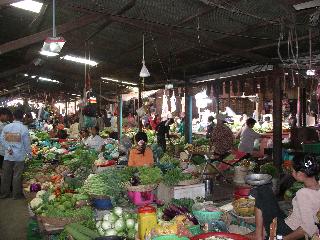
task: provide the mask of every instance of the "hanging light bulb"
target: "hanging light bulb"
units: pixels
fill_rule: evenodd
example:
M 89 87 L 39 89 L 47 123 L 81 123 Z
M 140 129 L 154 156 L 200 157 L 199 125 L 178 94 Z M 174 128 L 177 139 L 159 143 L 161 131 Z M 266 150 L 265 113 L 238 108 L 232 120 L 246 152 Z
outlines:
M 142 64 L 142 68 L 140 72 L 139 76 L 143 78 L 148 77 L 150 77 L 150 74 L 145 64 L 144 53 L 144 34 L 143 37 L 143 57 Z
M 47 37 L 45 41 L 44 42 L 43 46 L 41 49 L 40 54 L 43 55 L 50 57 L 59 55 L 59 54 L 63 47 L 66 41 L 65 40 L 63 37 L 58 37 L 56 36 L 55 17 L 55 0 L 52 0 L 53 11 L 52 15 L 53 29 L 52 37 Z
M 143 78 L 146 77 L 150 77 L 150 74 L 145 64 L 145 60 L 143 60 L 142 63 L 142 68 L 140 72 L 140 75 L 139 76 Z

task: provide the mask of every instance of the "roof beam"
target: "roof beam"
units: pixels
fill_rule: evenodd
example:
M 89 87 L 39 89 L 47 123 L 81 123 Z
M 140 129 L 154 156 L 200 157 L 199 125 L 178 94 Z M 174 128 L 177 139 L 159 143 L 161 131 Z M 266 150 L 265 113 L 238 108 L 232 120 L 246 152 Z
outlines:
M 195 37 L 180 31 L 172 27 L 163 26 L 159 24 L 145 21 L 141 23 L 141 20 L 138 19 L 128 18 L 121 16 L 112 16 L 111 18 L 115 21 L 129 25 L 137 28 L 150 30 L 152 32 L 162 35 L 167 35 L 171 34 L 171 35 L 194 43 L 199 44 L 197 39 Z M 236 55 L 248 58 L 257 62 L 262 62 L 266 63 L 269 59 L 261 55 L 234 48 L 227 46 L 222 43 L 218 42 L 214 40 L 208 40 L 206 46 L 218 52 L 227 52 L 233 55 Z
M 52 34 L 52 30 L 51 28 L 46 30 L 15 40 L 0 45 L 0 55 L 11 51 L 25 47 L 38 42 L 43 41 L 46 37 L 51 35 Z M 57 34 L 62 34 L 83 27 L 99 20 L 106 15 L 102 14 L 98 14 L 94 13 L 94 14 L 87 15 L 71 21 L 60 25 L 56 27 L 57 31 Z
M 113 22 L 108 15 L 107 17 L 102 25 L 98 27 L 98 29 L 91 34 L 86 40 L 87 41 L 91 39 L 99 33 L 109 25 Z M 136 0 L 130 0 L 126 5 L 119 10 L 114 12 L 113 14 L 117 15 L 121 15 L 128 11 L 129 10 L 136 5 Z
M 18 73 L 24 71 L 28 70 L 29 66 L 30 68 L 30 63 L 29 65 L 24 65 L 11 69 L 5 71 L 0 73 L 0 79 L 5 78 Z
M 17 0 L 0 0 L 0 6 L 4 5 L 8 5 L 19 1 Z

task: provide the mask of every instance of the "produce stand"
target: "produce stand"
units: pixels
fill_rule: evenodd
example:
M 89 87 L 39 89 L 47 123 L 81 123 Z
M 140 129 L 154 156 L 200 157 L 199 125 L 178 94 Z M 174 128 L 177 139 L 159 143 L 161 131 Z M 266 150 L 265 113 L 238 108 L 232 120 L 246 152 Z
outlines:
M 193 165 L 191 159 L 181 154 L 182 160 L 176 158 L 176 150 L 169 147 L 167 154 L 160 153 L 156 144 L 151 145 L 155 156 L 159 155 L 160 161 L 153 167 L 146 167 L 134 168 L 118 165 L 117 157 L 121 157 L 125 153 L 120 151 L 121 147 L 117 141 L 106 138 L 104 152 L 99 154 L 73 141 L 68 141 L 61 143 L 47 139 L 34 139 L 33 147 L 34 153 L 33 159 L 27 162 L 27 168 L 24 181 L 24 192 L 28 200 L 31 213 L 38 222 L 41 233 L 45 239 L 50 239 L 52 235 L 64 235 L 69 239 L 77 239 L 73 235 L 86 234 L 106 236 L 111 234 L 116 235 L 124 235 L 131 239 L 137 239 L 137 229 L 138 223 L 137 210 L 148 203 L 157 207 L 157 217 L 159 224 L 153 228 L 156 233 L 150 232 L 153 237 L 164 237 L 168 235 L 191 237 L 192 235 L 188 228 L 193 229 L 197 228 L 199 214 L 193 211 L 192 206 L 205 199 L 205 185 L 202 181 L 201 174 L 201 166 Z M 208 140 L 196 137 L 191 152 L 204 153 L 208 152 Z M 173 140 L 179 151 L 190 148 L 190 145 L 183 144 L 180 138 Z M 215 212 L 221 211 L 213 204 L 207 213 L 208 217 L 212 210 L 215 217 Z M 72 224 L 77 221 L 77 226 Z M 92 228 L 92 220 L 95 226 Z

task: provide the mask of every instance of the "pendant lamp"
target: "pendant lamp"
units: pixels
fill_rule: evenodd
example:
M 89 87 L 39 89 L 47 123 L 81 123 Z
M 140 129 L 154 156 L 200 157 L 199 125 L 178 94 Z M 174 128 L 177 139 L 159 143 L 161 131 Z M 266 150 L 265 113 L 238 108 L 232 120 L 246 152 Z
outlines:
M 145 64 L 144 53 L 144 33 L 143 36 L 143 57 L 142 64 L 142 68 L 140 72 L 139 76 L 143 78 L 148 77 L 150 77 L 150 74 Z
M 63 37 L 58 37 L 56 36 L 55 17 L 55 0 L 53 0 L 53 20 L 52 18 L 53 26 L 53 36 L 51 37 L 47 37 L 40 52 L 41 55 L 50 56 L 48 57 L 60 55 L 59 54 L 63 47 L 66 41 L 65 40 Z

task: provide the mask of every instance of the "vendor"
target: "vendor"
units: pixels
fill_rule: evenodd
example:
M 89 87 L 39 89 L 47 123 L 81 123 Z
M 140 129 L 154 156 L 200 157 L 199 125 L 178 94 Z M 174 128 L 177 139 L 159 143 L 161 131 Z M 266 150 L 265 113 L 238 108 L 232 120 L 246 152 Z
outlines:
M 292 176 L 299 182 L 303 183 L 304 187 L 298 191 L 292 201 L 293 209 L 292 213 L 286 218 L 280 208 L 277 200 L 273 193 L 271 186 L 267 185 L 263 185 L 256 188 L 254 193 L 255 201 L 255 211 L 256 231 L 248 235 L 251 239 L 259 240 L 267 239 L 270 232 L 270 225 L 275 217 L 277 220 L 277 232 L 276 234 L 284 236 L 283 240 L 292 240 L 305 239 L 305 235 L 312 237 L 318 230 L 316 225 L 317 219 L 316 215 L 320 208 L 320 186 L 317 178 L 320 171 L 320 167 L 317 157 L 314 155 L 307 155 L 303 153 L 295 154 L 293 161 L 293 169 Z M 264 236 L 264 229 L 267 235 L 268 236 Z
M 79 136 L 79 123 L 78 119 L 74 118 L 72 120 L 71 118 L 71 122 L 72 124 L 70 125 L 69 132 L 69 137 L 73 139 L 77 139 Z
M 89 131 L 87 129 L 83 129 L 82 131 L 81 129 L 80 136 L 80 140 L 82 144 L 87 145 L 87 143 L 89 136 Z
M 67 139 L 68 135 L 65 129 L 65 128 L 64 124 L 61 124 L 61 123 L 57 125 L 57 138 L 62 139 Z
M 151 149 L 152 148 L 147 147 L 148 138 L 145 132 L 138 132 L 135 136 L 135 138 L 136 146 L 130 150 L 128 164 L 128 166 L 132 167 L 151 166 L 154 164 L 153 153 Z
M 49 132 L 50 139 L 51 138 L 56 138 L 57 136 L 58 131 L 57 126 L 58 125 L 54 124 L 53 123 L 52 128 Z
M 177 132 L 182 136 L 184 136 L 185 128 L 185 122 L 184 118 L 180 118 L 182 119 L 178 119 L 177 122 L 178 123 L 177 128 Z
M 225 124 L 225 120 L 226 116 L 222 114 L 217 114 L 216 117 L 217 121 L 217 125 L 213 128 L 212 132 L 211 141 L 210 139 L 211 144 L 210 148 L 213 150 L 213 154 L 216 158 L 220 156 L 222 156 L 226 154 L 233 148 L 234 142 L 234 136 L 230 128 L 226 125 Z
M 214 122 L 214 118 L 213 116 L 209 116 L 208 119 L 208 123 L 207 127 L 206 138 L 211 139 L 212 133 L 214 126 L 215 126 L 213 120 Z
M 175 121 L 171 118 L 167 119 L 162 119 L 164 120 L 160 122 L 156 128 L 157 136 L 157 142 L 160 147 L 162 147 L 162 148 L 165 153 L 166 149 L 166 136 L 169 140 L 170 138 L 170 133 L 169 135 L 170 128 L 170 124 L 171 126 L 174 122 Z
M 256 124 L 256 120 L 252 118 L 248 118 L 246 122 L 246 127 L 243 128 L 241 132 L 240 137 L 239 151 L 246 153 L 245 158 L 249 157 L 252 153 L 254 148 L 254 142 L 255 140 L 260 138 L 261 136 L 261 135 L 253 130 L 254 125 Z
M 96 126 L 91 129 L 91 134 L 88 139 L 87 142 L 87 146 L 96 150 L 97 151 L 101 151 L 103 146 L 104 146 L 104 139 L 99 136 L 99 128 Z

